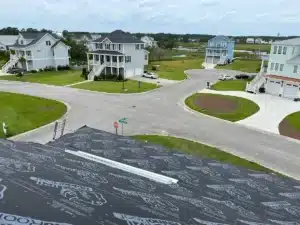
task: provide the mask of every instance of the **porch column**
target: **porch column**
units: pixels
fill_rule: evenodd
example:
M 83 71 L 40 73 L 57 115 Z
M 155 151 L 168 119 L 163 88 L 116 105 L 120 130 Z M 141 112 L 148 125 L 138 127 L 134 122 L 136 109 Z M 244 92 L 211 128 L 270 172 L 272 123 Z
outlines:
M 93 54 L 93 65 L 95 65 L 95 54 Z
M 119 72 L 120 68 L 119 65 L 119 56 L 115 56 L 117 57 L 117 76 L 119 76 Z
M 260 70 L 261 72 L 264 66 L 264 59 L 262 59 L 261 66 L 261 70 Z
M 98 54 L 99 63 L 97 63 L 101 65 L 101 61 L 100 54 Z
M 28 71 L 28 63 L 27 58 L 25 62 L 26 62 L 26 71 Z
M 110 57 L 110 64 L 111 70 L 111 74 L 113 74 L 113 70 L 112 65 L 113 56 L 111 54 Z
M 115 56 L 117 57 L 117 68 L 119 68 L 119 56 Z
M 106 65 L 107 67 L 106 63 L 107 63 L 106 59 L 106 55 L 103 55 L 104 59 L 105 66 L 104 70 L 104 74 L 107 75 L 107 68 Z
M 88 69 L 87 67 L 88 71 L 90 71 L 90 66 L 89 57 L 89 53 L 87 53 L 87 63 Z

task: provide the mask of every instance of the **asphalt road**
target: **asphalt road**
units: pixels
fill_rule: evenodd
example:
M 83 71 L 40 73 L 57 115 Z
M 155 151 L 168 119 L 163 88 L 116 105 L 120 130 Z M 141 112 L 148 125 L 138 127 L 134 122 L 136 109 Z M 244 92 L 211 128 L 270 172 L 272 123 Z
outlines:
M 0 81 L 0 90 L 4 91 L 20 93 L 54 99 L 68 103 L 71 107 L 68 117 L 66 132 L 72 132 L 84 125 L 114 133 L 113 122 L 124 117 L 128 118 L 128 124 L 124 126 L 124 135 L 129 135 L 143 133 L 164 133 L 194 140 L 211 145 L 215 146 L 223 150 L 259 163 L 265 166 L 300 180 L 300 146 L 299 142 L 292 141 L 285 137 L 278 135 L 270 134 L 248 128 L 241 125 L 238 125 L 205 116 L 200 114 L 193 114 L 184 110 L 181 105 L 184 99 L 191 94 L 201 89 L 205 88 L 207 81 L 215 81 L 222 71 L 210 70 L 191 70 L 187 72 L 191 78 L 181 83 L 164 87 L 156 91 L 148 93 L 133 95 L 126 95 L 104 94 L 69 88 L 70 87 L 59 87 L 28 83 L 23 83 L 4 81 Z M 17 138 L 18 140 L 45 143 L 52 139 L 53 126 L 48 127 L 22 135 Z M 237 73 L 232 71 L 226 73 Z

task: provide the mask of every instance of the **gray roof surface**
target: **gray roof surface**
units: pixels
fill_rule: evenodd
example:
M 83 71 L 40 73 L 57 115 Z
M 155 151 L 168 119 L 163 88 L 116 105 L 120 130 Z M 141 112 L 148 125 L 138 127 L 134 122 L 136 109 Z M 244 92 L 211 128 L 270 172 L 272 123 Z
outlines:
M 0 35 L 0 42 L 5 45 L 11 45 L 15 43 L 18 37 L 18 35 Z
M 116 51 L 102 50 L 98 50 L 94 51 L 90 51 L 89 53 L 97 53 L 101 54 L 114 55 L 125 55 L 123 53 Z
M 43 36 L 47 34 L 47 33 L 41 32 L 33 33 L 23 32 L 25 33 L 20 33 L 24 38 L 25 39 L 33 40 L 28 44 L 24 45 L 20 45 L 17 41 L 12 45 L 8 46 L 10 47 L 14 47 L 21 48 L 27 47 L 33 45 L 39 41 Z M 54 33 L 48 33 L 50 35 L 54 37 L 55 39 L 59 40 L 62 38 L 60 38 Z
M 294 38 L 280 41 L 276 41 L 271 44 L 275 44 L 290 45 L 300 45 L 300 37 L 296 38 Z
M 234 41 L 234 40 L 226 36 L 222 35 L 217 35 L 219 36 L 216 36 L 208 41 L 212 41 L 217 40 L 220 41 L 218 40 L 223 41 Z
M 12 221 L 22 221 L 14 225 L 29 224 L 24 221 L 37 220 L 32 224 L 71 225 L 109 225 L 130 225 L 198 225 L 204 224 L 208 225 L 217 224 L 221 225 L 246 224 L 290 224 L 299 225 L 300 211 L 300 182 L 292 179 L 271 174 L 245 169 L 206 158 L 201 158 L 183 153 L 175 149 L 168 149 L 159 145 L 137 141 L 129 137 L 116 135 L 87 127 L 82 127 L 74 133 L 68 134 L 46 145 L 0 140 L 0 224 L 12 224 Z M 114 168 L 65 152 L 65 148 L 74 153 L 81 151 L 150 171 L 172 177 L 179 180 L 177 184 L 164 184 Z
M 95 40 L 94 42 L 101 42 L 106 38 L 108 38 L 111 42 L 116 43 L 141 43 L 141 44 L 145 43 L 131 35 L 130 33 L 125 32 L 121 30 L 116 30 L 107 35 L 102 36 L 101 38 Z

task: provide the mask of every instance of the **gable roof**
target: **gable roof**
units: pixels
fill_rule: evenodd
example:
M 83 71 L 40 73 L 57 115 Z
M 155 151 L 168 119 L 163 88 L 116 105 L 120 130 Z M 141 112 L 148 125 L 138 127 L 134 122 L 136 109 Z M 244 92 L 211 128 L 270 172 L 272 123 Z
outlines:
M 59 40 L 55 42 L 51 47 L 51 48 L 55 48 L 59 43 L 61 43 L 66 46 L 66 47 L 71 48 L 71 47 L 65 44 L 62 40 Z
M 300 45 L 300 37 L 296 38 L 294 38 L 285 40 L 277 41 L 273 42 L 272 44 L 273 44 L 277 45 L 275 44 L 291 45 Z
M 18 37 L 18 35 L 0 35 L 0 42 L 5 45 L 11 45 L 15 43 Z
M 97 39 L 94 41 L 92 42 L 101 42 L 105 40 L 107 37 L 111 42 L 116 43 L 145 43 L 140 40 L 134 37 L 134 36 L 127 32 L 125 32 L 121 30 L 116 30 L 106 35 L 102 36 L 101 38 Z
M 15 47 L 24 48 L 35 44 L 40 40 L 47 34 L 53 37 L 54 39 L 59 40 L 61 39 L 56 34 L 52 33 L 45 32 L 47 33 L 42 32 L 32 33 L 25 32 L 23 33 L 19 33 L 25 38 L 23 39 L 32 40 L 31 42 L 25 45 L 22 45 L 18 43 L 18 40 L 16 40 L 15 44 L 8 46 L 11 47 Z
M 219 36 L 216 36 L 208 41 L 223 41 L 230 42 L 234 41 L 234 40 L 226 36 L 222 35 L 217 35 Z

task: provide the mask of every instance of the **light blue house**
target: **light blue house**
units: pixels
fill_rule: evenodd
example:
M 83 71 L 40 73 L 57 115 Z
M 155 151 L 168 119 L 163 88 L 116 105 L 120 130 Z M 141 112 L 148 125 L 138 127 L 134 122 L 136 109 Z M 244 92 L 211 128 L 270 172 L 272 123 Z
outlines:
M 205 60 L 206 63 L 217 64 L 224 65 L 232 62 L 234 55 L 234 47 L 235 43 L 232 39 L 222 35 L 213 38 L 208 41 L 208 45 L 206 49 L 206 53 Z

